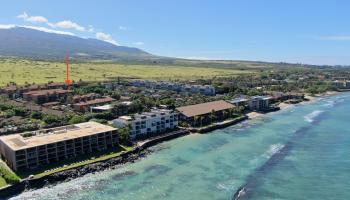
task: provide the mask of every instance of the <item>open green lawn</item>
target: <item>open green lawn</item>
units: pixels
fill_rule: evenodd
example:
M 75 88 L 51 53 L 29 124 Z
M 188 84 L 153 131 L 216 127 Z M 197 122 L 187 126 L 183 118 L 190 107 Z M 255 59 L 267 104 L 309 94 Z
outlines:
M 118 76 L 125 77 L 131 77 L 145 79 L 161 79 L 163 80 L 209 78 L 216 76 L 229 76 L 246 73 L 254 73 L 256 69 L 248 69 L 246 70 L 234 68 L 224 68 L 200 66 L 166 65 L 148 65 L 126 64 L 107 62 L 103 63 L 99 62 L 91 62 L 87 63 L 70 64 L 70 79 L 77 81 L 81 79 L 87 81 L 99 81 L 114 78 Z M 60 62 L 34 61 L 32 60 L 2 58 L 0 61 L 0 86 L 5 85 L 11 81 L 18 83 L 16 84 L 33 83 L 47 83 L 48 81 L 63 82 L 65 79 L 65 65 L 64 61 Z
M 108 152 L 96 152 L 95 154 L 83 155 L 82 155 L 71 160 L 63 160 L 59 162 L 48 165 L 46 165 L 40 168 L 31 171 L 27 171 L 23 173 L 18 173 L 18 174 L 21 178 L 25 178 L 29 176 L 30 175 L 34 175 L 35 178 L 39 178 L 53 173 L 69 169 L 88 164 L 100 161 L 103 161 L 111 158 L 116 157 L 123 153 L 124 153 L 133 149 L 133 147 L 121 146 L 119 148 L 112 150 Z
M 4 163 L 1 159 L 0 162 L 0 188 L 12 183 L 18 182 L 21 179 Z
M 6 186 L 7 184 L 6 180 L 2 177 L 0 177 L 0 188 Z

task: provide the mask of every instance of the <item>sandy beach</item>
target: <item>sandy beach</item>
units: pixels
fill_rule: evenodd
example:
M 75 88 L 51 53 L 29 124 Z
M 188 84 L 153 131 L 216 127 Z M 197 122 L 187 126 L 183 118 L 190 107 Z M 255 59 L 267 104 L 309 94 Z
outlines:
M 254 112 L 250 112 L 246 114 L 249 118 L 249 119 L 253 119 L 261 116 L 265 114 L 262 113 Z

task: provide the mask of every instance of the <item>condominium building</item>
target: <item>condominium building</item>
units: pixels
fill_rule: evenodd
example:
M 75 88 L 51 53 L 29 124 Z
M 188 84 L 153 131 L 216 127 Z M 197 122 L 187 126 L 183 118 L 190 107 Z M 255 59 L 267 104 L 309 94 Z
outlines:
M 341 81 L 339 80 L 335 80 L 334 82 L 333 80 L 333 85 L 338 89 L 349 89 L 350 87 L 350 81 L 346 80 Z
M 270 107 L 270 103 L 271 97 L 269 96 L 254 96 L 250 98 L 248 102 L 248 106 L 250 110 L 254 110 L 261 111 L 266 110 Z
M 118 134 L 115 128 L 94 122 L 83 123 L 48 129 L 5 136 L 0 137 L 0 149 L 2 158 L 12 169 L 16 171 L 33 168 L 50 163 L 54 163 L 67 158 L 72 158 L 82 154 L 87 154 L 93 152 L 105 150 L 118 145 Z
M 229 101 L 228 102 L 238 107 L 239 106 L 246 107 L 248 103 L 249 99 L 244 97 L 240 97 L 233 99 Z
M 7 86 L 3 88 L 0 88 L 0 92 L 3 94 L 7 95 L 8 97 L 12 99 L 19 98 L 23 97 L 23 94 L 26 93 L 33 91 L 47 90 L 58 89 L 67 89 L 66 84 L 64 83 L 55 83 L 51 82 L 53 83 L 49 83 L 41 85 L 28 85 L 20 86 L 12 84 Z M 71 85 L 78 85 L 75 83 L 71 83 Z
M 54 101 L 57 101 L 61 99 L 66 99 L 68 95 L 72 93 L 72 91 L 63 89 L 50 89 L 46 90 L 39 90 L 23 93 L 23 99 L 27 101 L 32 101 L 38 104 L 41 104 Z
M 159 82 L 145 81 L 137 80 L 133 82 L 132 81 L 132 85 L 136 87 L 142 87 L 149 88 L 166 90 L 170 90 L 178 92 L 197 93 L 203 94 L 204 95 L 213 96 L 216 94 L 215 87 L 214 87 L 210 85 L 194 85 L 178 83 L 166 82 L 161 81 Z
M 117 119 L 113 120 L 111 123 L 120 128 L 129 127 L 129 134 L 132 139 L 145 138 L 151 136 L 158 135 L 174 129 L 178 127 L 178 114 L 171 110 L 161 109 L 155 109 L 150 112 L 145 112 L 141 114 L 137 114 L 132 117 L 130 116 L 122 116 Z

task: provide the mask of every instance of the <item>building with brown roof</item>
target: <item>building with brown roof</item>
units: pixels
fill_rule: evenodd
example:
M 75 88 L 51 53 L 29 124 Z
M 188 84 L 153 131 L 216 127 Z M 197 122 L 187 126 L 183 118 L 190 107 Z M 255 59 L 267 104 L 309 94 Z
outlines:
M 7 95 L 8 97 L 13 99 L 17 98 L 22 97 L 23 93 L 27 93 L 33 91 L 45 90 L 56 89 L 67 89 L 67 87 L 65 83 L 61 83 L 51 82 L 50 83 L 39 85 L 34 84 L 30 85 L 29 84 L 23 85 L 20 86 L 20 85 L 11 84 L 3 88 L 1 88 L 0 92 Z M 76 86 L 77 84 L 75 83 L 70 84 Z
M 0 137 L 0 149 L 2 157 L 11 168 L 17 171 L 22 169 L 33 168 L 50 163 L 54 163 L 60 160 L 77 156 L 78 155 L 104 150 L 118 145 L 118 138 L 117 129 L 101 124 L 94 122 L 83 123 L 48 129 L 4 136 Z
M 233 109 L 237 106 L 235 106 L 225 101 L 221 100 L 218 101 L 216 101 L 199 104 L 181 107 L 180 107 L 175 110 L 179 111 L 181 120 L 186 122 L 193 126 L 197 126 L 196 125 L 209 123 L 215 120 L 219 120 L 224 119 L 230 116 L 230 112 L 231 114 Z
M 90 111 L 91 107 L 100 106 L 110 103 L 116 100 L 110 97 L 103 97 L 105 98 L 100 98 L 84 101 L 77 103 L 73 104 L 73 108 L 75 111 L 82 112 L 86 112 Z
M 98 94 L 94 93 L 89 93 L 87 94 L 81 95 L 77 95 L 73 96 L 72 101 L 72 103 L 78 103 L 82 101 L 87 101 L 91 100 L 102 97 Z
M 24 93 L 23 94 L 23 99 L 27 101 L 32 101 L 38 104 L 41 104 L 54 101 L 57 101 L 63 98 L 64 99 L 66 99 L 68 95 L 72 93 L 72 91 L 63 89 L 50 89 L 46 90 L 37 90 Z

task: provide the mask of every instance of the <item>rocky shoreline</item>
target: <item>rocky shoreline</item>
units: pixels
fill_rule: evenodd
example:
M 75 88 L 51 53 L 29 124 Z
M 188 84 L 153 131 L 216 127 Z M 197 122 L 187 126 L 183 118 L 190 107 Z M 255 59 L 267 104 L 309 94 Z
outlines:
M 16 184 L 11 185 L 7 187 L 0 189 L 0 199 L 8 198 L 14 196 L 23 192 L 27 190 L 38 189 L 46 186 L 53 185 L 80 177 L 90 173 L 94 173 L 110 169 L 115 169 L 124 164 L 133 162 L 143 157 L 148 153 L 147 148 L 155 145 L 159 143 L 189 134 L 189 130 L 181 129 L 171 133 L 149 140 L 141 145 L 139 145 L 132 150 L 127 152 L 123 153 L 117 157 L 112 158 L 102 161 L 97 161 L 97 162 L 58 172 L 39 178 L 30 179 L 26 179 Z

